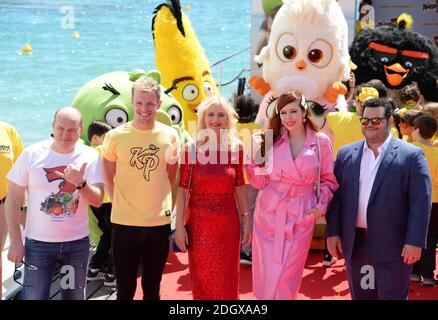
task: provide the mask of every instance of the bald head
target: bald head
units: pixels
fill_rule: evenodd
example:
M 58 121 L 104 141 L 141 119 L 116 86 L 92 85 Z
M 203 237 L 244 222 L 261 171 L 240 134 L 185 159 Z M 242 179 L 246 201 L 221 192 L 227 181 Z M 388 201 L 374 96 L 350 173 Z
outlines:
M 58 109 L 55 113 L 54 118 L 54 123 L 55 123 L 57 119 L 61 119 L 69 121 L 78 123 L 79 126 L 82 126 L 82 115 L 76 108 L 69 106 Z
M 64 107 L 56 111 L 53 123 L 52 125 L 53 129 L 53 135 L 54 141 L 53 145 L 55 150 L 62 153 L 68 153 L 72 151 L 77 141 L 78 141 L 83 130 L 82 121 L 82 116 L 78 110 L 72 107 Z

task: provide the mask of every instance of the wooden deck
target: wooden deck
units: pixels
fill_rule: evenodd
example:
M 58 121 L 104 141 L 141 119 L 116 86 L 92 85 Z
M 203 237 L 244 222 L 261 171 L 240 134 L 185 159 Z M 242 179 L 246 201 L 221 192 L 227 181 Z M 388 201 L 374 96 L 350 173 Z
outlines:
M 103 280 L 99 280 L 95 281 L 87 281 L 86 298 L 88 300 L 116 300 L 116 287 L 107 287 L 103 285 Z M 50 300 L 60 300 L 61 298 L 60 284 L 59 273 L 57 273 L 52 282 L 50 293 Z M 10 300 L 21 300 L 21 290 L 15 297 Z
M 104 286 L 104 280 L 97 280 L 95 281 L 87 281 L 86 296 L 86 300 L 116 300 L 116 287 L 110 287 Z M 50 293 L 50 300 L 61 300 L 60 280 L 59 267 L 55 271 L 51 286 Z M 21 300 L 21 290 L 19 290 L 17 294 L 9 300 Z M 95 247 L 92 245 L 90 248 L 90 259 L 95 251 Z M 22 277 L 21 283 L 23 279 Z

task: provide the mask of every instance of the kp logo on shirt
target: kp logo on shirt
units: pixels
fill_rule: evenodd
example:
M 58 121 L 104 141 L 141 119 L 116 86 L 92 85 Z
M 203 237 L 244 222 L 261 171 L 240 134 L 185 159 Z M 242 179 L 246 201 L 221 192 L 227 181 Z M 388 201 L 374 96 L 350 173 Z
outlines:
M 44 212 L 49 215 L 53 217 L 60 218 L 66 216 L 74 216 L 76 212 L 79 202 L 79 197 L 77 193 L 75 193 L 76 189 L 75 185 L 59 177 L 55 174 L 55 170 L 56 171 L 63 173 L 66 167 L 67 166 L 58 166 L 60 167 L 47 168 L 43 168 L 46 173 L 46 177 L 48 182 L 60 180 L 60 182 L 58 186 L 59 190 L 56 194 L 54 192 L 46 198 L 44 202 L 41 203 L 40 211 Z
M 146 181 L 150 181 L 150 175 L 152 171 L 156 170 L 159 164 L 159 157 L 156 155 L 160 149 L 156 146 L 150 143 L 149 148 L 144 149 L 141 147 L 133 147 L 130 151 L 132 155 L 130 163 L 131 166 L 141 170 L 143 170 L 143 176 Z

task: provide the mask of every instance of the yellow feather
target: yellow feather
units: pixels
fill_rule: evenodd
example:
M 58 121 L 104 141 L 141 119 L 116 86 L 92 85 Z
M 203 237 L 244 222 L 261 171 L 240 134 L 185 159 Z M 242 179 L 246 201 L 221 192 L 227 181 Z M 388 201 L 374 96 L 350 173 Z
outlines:
M 185 38 L 179 31 L 175 17 L 167 6 L 163 6 L 156 14 L 154 25 L 154 36 L 156 56 L 156 65 L 162 76 L 162 85 L 167 88 L 171 87 L 175 79 L 186 77 L 191 77 L 195 80 L 185 80 L 177 84 L 177 89 L 172 91 L 172 95 L 177 99 L 184 109 L 184 120 L 185 128 L 188 129 L 188 121 L 196 121 L 197 117 L 195 112 L 193 111 L 206 96 L 204 86 L 206 82 L 210 83 L 214 94 L 218 96 L 218 91 L 208 60 L 202 47 L 197 38 L 193 28 L 189 20 L 186 15 L 182 12 L 182 21 L 185 33 Z M 194 99 L 187 100 L 184 96 L 184 89 L 190 85 L 195 86 L 198 91 L 198 95 L 193 94 Z M 208 71 L 209 75 L 203 75 Z
M 412 29 L 413 24 L 413 20 L 412 16 L 406 13 L 402 13 L 397 19 L 397 25 L 400 25 L 401 22 L 404 21 L 406 26 L 405 28 L 408 29 Z

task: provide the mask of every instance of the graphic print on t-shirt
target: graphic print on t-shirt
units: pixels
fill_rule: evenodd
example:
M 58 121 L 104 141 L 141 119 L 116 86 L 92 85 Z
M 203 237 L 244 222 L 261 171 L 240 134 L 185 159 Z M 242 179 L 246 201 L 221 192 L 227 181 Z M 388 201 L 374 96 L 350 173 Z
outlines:
M 150 181 L 150 176 L 151 172 L 155 170 L 158 166 L 159 162 L 159 157 L 156 155 L 160 149 L 156 146 L 154 144 L 150 144 L 148 148 L 143 149 L 142 147 L 133 147 L 130 151 L 132 155 L 130 163 L 131 166 L 143 171 L 143 176 L 146 181 Z
M 46 173 L 46 177 L 49 183 L 50 182 L 61 180 L 58 186 L 59 190 L 56 194 L 54 192 L 46 198 L 41 204 L 40 212 L 41 211 L 53 217 L 60 218 L 67 216 L 71 216 L 75 215 L 79 202 L 79 197 L 77 192 L 75 193 L 76 189 L 75 185 L 74 185 L 62 178 L 58 177 L 55 173 L 55 171 L 63 173 L 66 167 L 67 166 L 57 166 L 59 167 L 47 168 L 43 168 Z

